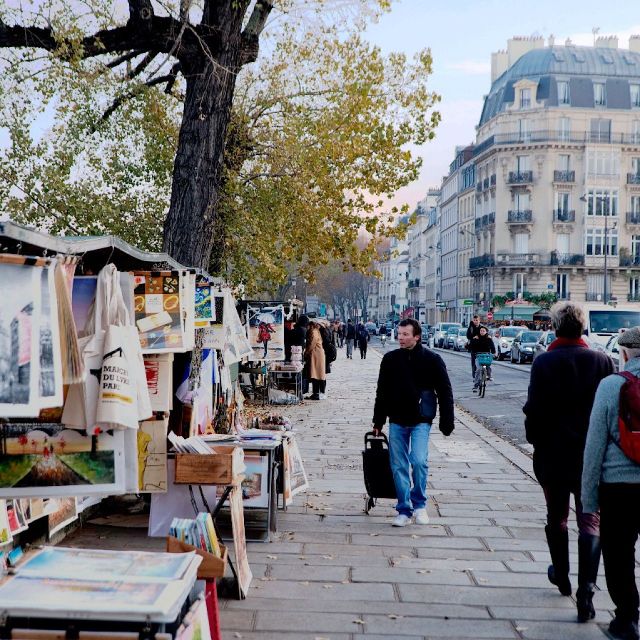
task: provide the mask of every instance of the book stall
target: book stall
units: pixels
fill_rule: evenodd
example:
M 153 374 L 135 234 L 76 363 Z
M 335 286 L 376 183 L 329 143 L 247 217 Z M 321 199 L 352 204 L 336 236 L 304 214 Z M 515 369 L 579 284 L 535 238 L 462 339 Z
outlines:
M 113 236 L 79 238 L 50 236 L 10 222 L 0 222 L 0 287 L 4 301 L 0 309 L 0 632 L 3 637 L 27 637 L 36 628 L 40 637 L 60 637 L 61 630 L 76 637 L 218 638 L 216 581 L 229 570 L 237 582 L 239 597 L 245 597 L 252 579 L 246 548 L 247 534 L 254 530 L 254 517 L 245 531 L 245 515 L 255 511 L 261 533 L 274 531 L 280 495 L 283 509 L 308 483 L 289 420 L 245 401 L 241 388 L 240 366 L 254 356 L 253 330 L 267 320 L 284 320 L 284 309 L 255 322 L 242 323 L 230 288 L 201 271 L 184 267 L 165 254 L 143 252 Z M 59 541 L 83 512 L 109 496 L 150 493 L 149 535 L 166 538 L 166 553 L 80 549 L 35 544 Z M 221 540 L 232 540 L 229 551 Z

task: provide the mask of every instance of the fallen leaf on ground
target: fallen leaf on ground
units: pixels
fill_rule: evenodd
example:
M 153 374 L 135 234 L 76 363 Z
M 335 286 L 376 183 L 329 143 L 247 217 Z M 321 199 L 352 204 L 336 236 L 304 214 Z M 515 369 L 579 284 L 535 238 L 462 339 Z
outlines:
M 363 620 L 359 619 L 358 619 L 351 621 L 355 624 L 364 625 L 366 624 Z

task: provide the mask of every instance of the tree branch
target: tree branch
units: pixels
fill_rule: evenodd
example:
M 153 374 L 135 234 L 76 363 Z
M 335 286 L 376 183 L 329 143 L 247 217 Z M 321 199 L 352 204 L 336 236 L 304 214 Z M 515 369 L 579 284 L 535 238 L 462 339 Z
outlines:
M 126 75 L 126 79 L 130 80 L 133 79 L 142 73 L 159 53 L 156 51 L 150 51 L 136 67 Z
M 130 60 L 136 57 L 143 52 L 138 50 L 133 50 L 116 58 L 110 62 L 106 66 L 107 68 L 112 69 L 117 68 L 121 64 Z
M 246 26 L 242 33 L 243 48 L 241 61 L 243 65 L 253 62 L 257 59 L 259 48 L 259 38 L 265 27 L 269 15 L 274 7 L 273 0 L 257 0 Z

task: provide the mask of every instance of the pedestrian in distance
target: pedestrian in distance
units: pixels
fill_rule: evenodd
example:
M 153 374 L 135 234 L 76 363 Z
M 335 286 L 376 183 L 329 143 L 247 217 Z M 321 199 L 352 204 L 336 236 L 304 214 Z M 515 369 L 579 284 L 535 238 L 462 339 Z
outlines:
M 471 348 L 474 340 L 478 339 L 480 332 L 480 319 L 478 315 L 474 315 L 469 325 L 466 333 L 466 337 L 468 341 L 468 348 L 471 354 L 472 380 L 473 378 L 475 382 L 476 366 L 476 357 L 473 352 Z
M 494 343 L 490 336 L 488 334 L 488 329 L 484 326 L 479 326 L 479 335 L 470 341 L 470 347 L 472 360 L 475 365 L 473 392 L 475 393 L 479 387 L 482 370 L 482 368 L 477 362 L 478 355 L 482 353 L 490 353 L 495 355 L 496 351 Z M 492 380 L 492 372 L 490 364 L 488 367 L 488 380 Z
M 320 400 L 320 392 L 326 382 L 326 357 L 322 339 L 322 335 L 319 324 L 315 322 L 309 322 L 305 353 L 305 360 L 306 378 L 310 380 L 312 385 L 312 394 L 305 399 Z
M 338 332 L 339 347 L 341 348 L 345 345 L 344 344 L 345 326 L 343 322 L 339 321 Z
M 552 564 L 548 568 L 548 580 L 556 586 L 562 595 L 571 596 L 568 531 L 567 525 L 570 507 L 570 496 L 574 495 L 578 532 L 578 588 L 576 594 L 578 621 L 585 622 L 596 615 L 592 603 L 600 557 L 600 517 L 596 509 L 584 510 L 581 500 L 581 482 L 584 449 L 591 412 L 598 385 L 613 372 L 613 362 L 605 353 L 590 349 L 588 345 L 581 337 L 586 324 L 586 317 L 582 307 L 570 302 L 558 302 L 551 309 L 552 324 L 557 337 L 549 346 L 547 352 L 541 354 L 533 361 L 527 400 L 524 406 L 526 439 L 534 446 L 533 468 L 544 494 L 547 512 L 546 536 Z
M 440 408 L 439 430 L 448 437 L 454 429 L 454 409 L 452 389 L 445 364 L 440 356 L 421 345 L 421 326 L 415 319 L 406 319 L 399 322 L 398 337 L 400 348 L 387 352 L 382 359 L 379 373 L 372 426 L 374 434 L 378 435 L 389 418 L 389 450 L 391 467 L 398 501 L 396 507 L 398 514 L 393 521 L 393 526 L 403 527 L 410 523 L 413 515 L 417 524 L 425 525 L 429 522 L 427 511 L 428 444 L 432 422 L 435 417 L 437 404 Z
M 622 375 L 611 375 L 601 382 L 596 394 L 592 409 L 584 454 L 582 478 L 582 508 L 584 512 L 595 516 L 600 509 L 600 534 L 606 581 L 609 594 L 615 606 L 615 616 L 609 626 L 610 636 L 622 640 L 638 640 L 639 597 L 635 577 L 635 544 L 640 532 L 640 465 L 629 458 L 623 449 L 621 434 L 630 415 L 625 411 L 620 411 L 620 400 L 628 401 L 631 393 L 621 390 L 627 381 Z M 621 334 L 618 340 L 621 364 L 624 370 L 637 378 L 640 374 L 640 327 L 634 327 Z M 640 408 L 629 403 L 628 408 L 638 417 Z
M 337 353 L 337 349 L 331 338 L 331 333 L 329 325 L 326 321 L 318 320 L 317 322 L 321 336 L 323 348 L 325 356 L 325 372 L 327 375 L 331 373 L 331 363 L 336 360 Z M 321 380 L 319 386 L 319 399 L 326 399 L 326 387 L 327 381 L 325 376 L 325 380 Z
M 360 353 L 361 359 L 366 359 L 368 343 L 370 336 L 365 326 L 362 322 L 358 324 L 356 332 L 356 340 Z
M 354 344 L 356 337 L 356 329 L 353 323 L 352 319 L 348 319 L 346 328 L 345 329 L 346 353 L 348 359 L 353 359 L 353 350 Z

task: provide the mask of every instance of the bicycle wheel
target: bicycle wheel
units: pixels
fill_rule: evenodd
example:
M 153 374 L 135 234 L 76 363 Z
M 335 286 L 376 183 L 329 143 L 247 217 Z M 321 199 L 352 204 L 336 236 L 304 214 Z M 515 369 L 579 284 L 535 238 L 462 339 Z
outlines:
M 486 385 L 487 374 L 487 370 L 485 365 L 482 366 L 481 380 L 480 382 L 479 397 L 485 397 Z

